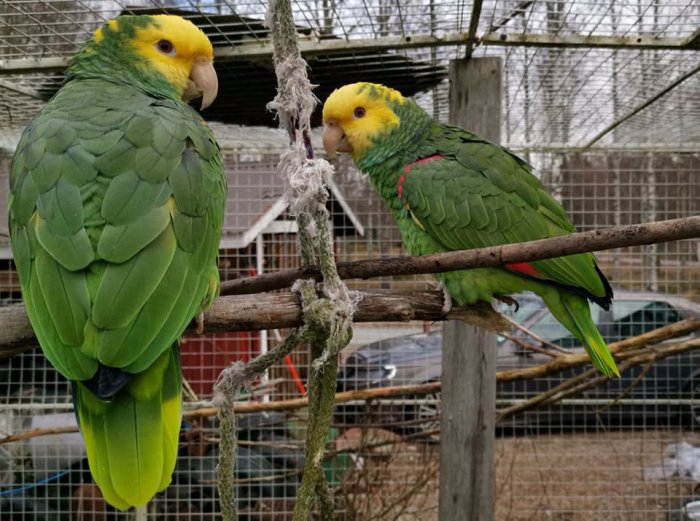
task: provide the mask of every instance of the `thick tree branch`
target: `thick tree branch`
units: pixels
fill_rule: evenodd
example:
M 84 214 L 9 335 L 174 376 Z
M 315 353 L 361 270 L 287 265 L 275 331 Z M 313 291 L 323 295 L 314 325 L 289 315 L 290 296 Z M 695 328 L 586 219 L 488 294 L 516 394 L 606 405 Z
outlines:
M 418 257 L 406 256 L 338 263 L 338 275 L 344 279 L 436 273 L 482 267 L 497 267 L 509 263 L 528 262 L 578 253 L 603 250 L 700 237 L 700 215 L 685 218 L 583 232 L 542 240 L 477 249 L 443 253 Z M 224 282 L 221 288 L 221 295 L 257 293 L 290 287 L 295 280 L 302 278 L 315 278 L 320 281 L 320 273 L 317 267 L 292 269 Z
M 444 298 L 442 291 L 402 291 L 374 290 L 360 293 L 362 298 L 353 317 L 354 322 L 387 321 L 404 322 L 414 320 L 439 321 L 453 319 L 460 319 L 476 325 L 497 331 L 505 331 L 511 326 L 487 304 L 479 304 L 465 308 L 455 308 L 446 315 L 443 310 Z M 247 331 L 295 327 L 302 325 L 302 312 L 298 294 L 284 291 L 284 293 L 230 296 L 218 298 L 205 314 L 206 332 L 223 331 Z M 37 342 L 22 305 L 0 307 L 0 359 L 6 358 L 24 350 L 38 346 Z M 196 325 L 192 322 L 190 332 L 194 331 Z

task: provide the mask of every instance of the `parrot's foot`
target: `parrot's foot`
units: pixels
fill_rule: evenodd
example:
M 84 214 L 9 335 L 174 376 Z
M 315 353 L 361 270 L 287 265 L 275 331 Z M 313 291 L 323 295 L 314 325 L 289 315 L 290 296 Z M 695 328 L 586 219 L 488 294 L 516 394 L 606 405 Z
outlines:
M 517 312 L 519 309 L 519 302 L 515 299 L 509 296 L 505 295 L 498 295 L 494 297 L 499 301 L 504 303 L 510 307 L 514 307 L 514 312 Z
M 446 286 L 442 282 L 438 282 L 438 289 L 443 292 L 444 301 L 442 311 L 444 314 L 448 314 L 452 310 L 453 306 L 453 301 L 451 296 L 448 291 Z
M 200 312 L 196 317 L 195 319 L 196 323 L 196 333 L 200 335 L 203 334 L 204 330 L 204 312 Z

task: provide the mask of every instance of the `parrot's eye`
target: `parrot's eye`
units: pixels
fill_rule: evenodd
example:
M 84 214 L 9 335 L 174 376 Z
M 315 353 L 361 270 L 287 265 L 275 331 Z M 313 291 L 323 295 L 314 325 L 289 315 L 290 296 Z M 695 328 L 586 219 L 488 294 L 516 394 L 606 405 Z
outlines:
M 157 50 L 164 54 L 173 56 L 175 53 L 175 49 L 173 45 L 170 41 L 166 40 L 161 40 L 156 43 Z
M 354 109 L 354 117 L 356 118 L 360 118 L 364 117 L 366 113 L 366 109 L 363 107 L 358 107 Z

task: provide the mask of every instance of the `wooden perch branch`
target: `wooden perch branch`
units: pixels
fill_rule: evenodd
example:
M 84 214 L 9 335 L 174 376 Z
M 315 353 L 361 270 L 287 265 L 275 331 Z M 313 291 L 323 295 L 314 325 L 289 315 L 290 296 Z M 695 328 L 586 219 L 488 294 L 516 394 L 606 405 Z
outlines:
M 661 342 L 686 335 L 700 329 L 700 321 L 693 319 L 687 319 L 641 335 L 610 344 L 617 360 L 622 361 L 620 367 L 626 369 L 635 365 L 644 364 L 695 349 L 700 349 L 700 339 L 696 338 L 678 343 L 657 345 Z M 441 392 L 441 382 L 433 382 L 425 384 L 388 387 L 339 392 L 335 396 L 335 403 L 343 403 L 351 401 L 394 398 L 405 396 L 416 396 Z M 577 355 L 561 355 L 549 362 L 538 366 L 512 370 L 498 371 L 496 375 L 497 382 L 542 377 L 590 363 L 586 354 Z M 600 383 L 607 378 L 601 375 L 601 379 L 597 380 L 597 372 L 592 368 L 589 374 L 596 380 L 584 382 L 585 378 L 576 379 L 572 384 L 564 385 L 553 393 L 546 392 L 516 406 L 512 409 L 499 412 L 504 417 L 541 404 L 550 403 L 584 389 L 578 384 L 588 386 Z M 234 413 L 248 413 L 268 411 L 288 411 L 303 408 L 308 405 L 308 396 L 293 399 L 264 402 L 239 402 L 234 405 Z M 15 433 L 0 439 L 0 444 L 53 434 L 77 432 L 76 427 L 45 428 Z M 212 417 L 218 413 L 218 407 L 205 407 L 184 412 L 184 418 L 190 419 Z
M 412 320 L 438 321 L 460 319 L 496 331 L 504 331 L 511 326 L 487 304 L 479 304 L 465 308 L 455 308 L 445 315 L 443 310 L 444 298 L 442 291 L 401 291 L 375 290 L 361 292 L 362 298 L 353 317 L 355 322 L 385 321 L 405 322 Z M 301 325 L 302 321 L 301 305 L 297 294 L 286 292 L 220 297 L 205 314 L 205 327 L 207 332 L 220 331 L 247 331 L 294 327 Z M 0 307 L 0 360 L 38 345 L 22 305 Z M 195 328 L 194 322 L 190 328 L 191 333 Z
M 484 248 L 443 253 L 418 257 L 405 256 L 350 262 L 340 262 L 337 266 L 339 276 L 344 279 L 436 273 L 465 269 L 502 266 L 509 263 L 526 262 L 580 253 L 700 237 L 700 215 L 684 218 L 583 232 L 548 239 Z M 285 270 L 221 283 L 221 295 L 257 293 L 290 287 L 295 280 L 302 278 L 314 278 L 320 281 L 320 273 L 317 267 Z
M 700 236 L 700 215 L 686 218 L 586 232 L 526 243 L 505 245 L 496 247 L 445 253 L 420 257 L 395 257 L 337 264 L 339 275 L 344 278 L 367 278 L 381 276 L 432 273 L 471 268 L 497 266 L 514 262 L 524 262 L 583 252 L 691 238 Z M 292 327 L 301 324 L 301 310 L 298 298 L 290 293 L 278 295 L 256 295 L 252 297 L 223 297 L 217 300 L 205 317 L 205 323 L 208 331 L 237 331 Z M 363 293 L 363 300 L 353 318 L 355 322 L 376 321 L 439 320 L 462 318 L 457 310 L 446 316 L 442 311 L 442 293 L 433 291 L 408 292 L 404 291 L 369 291 Z M 22 306 L 0 307 L 0 359 L 9 357 L 35 345 L 36 341 Z M 298 278 L 320 277 L 316 268 L 281 271 L 222 283 L 222 295 L 241 295 L 289 287 Z M 503 330 L 508 328 L 499 326 L 491 329 Z M 473 315 L 472 308 L 465 315 Z

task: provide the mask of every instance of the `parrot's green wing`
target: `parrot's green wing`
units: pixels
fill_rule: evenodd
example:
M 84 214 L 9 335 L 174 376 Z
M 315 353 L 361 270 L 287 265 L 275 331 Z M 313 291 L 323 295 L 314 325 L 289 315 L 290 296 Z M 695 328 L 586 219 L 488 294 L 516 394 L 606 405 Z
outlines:
M 527 164 L 503 148 L 483 140 L 473 134 L 457 128 L 435 124 L 431 129 L 431 134 L 421 149 L 421 157 L 406 165 L 397 187 L 397 195 L 413 218 L 429 234 L 448 250 L 471 249 L 541 239 L 571 233 L 575 230 L 561 206 L 546 192 Z M 572 288 L 607 307 L 610 297 L 610 290 L 605 279 L 601 277 L 592 254 L 579 254 L 559 258 L 506 266 L 511 270 L 533 278 Z
M 220 152 L 209 129 L 195 112 L 183 103 L 150 97 L 138 90 L 99 79 L 67 83 L 29 127 L 20 140 L 11 171 L 10 228 L 14 256 L 28 314 L 47 359 L 65 376 L 74 381 L 74 399 L 91 471 L 107 502 L 120 509 L 143 505 L 169 484 L 176 460 L 181 413 L 181 378 L 177 340 L 191 319 L 218 292 L 217 255 L 223 218 L 226 187 Z
M 208 127 L 190 107 L 173 101 L 154 99 L 135 89 L 100 80 L 69 82 L 26 130 L 19 143 L 11 173 L 10 226 L 14 256 L 29 315 L 45 353 L 59 371 L 72 380 L 87 380 L 95 374 L 99 363 L 133 373 L 144 371 L 177 339 L 212 291 L 226 189 L 220 152 Z

